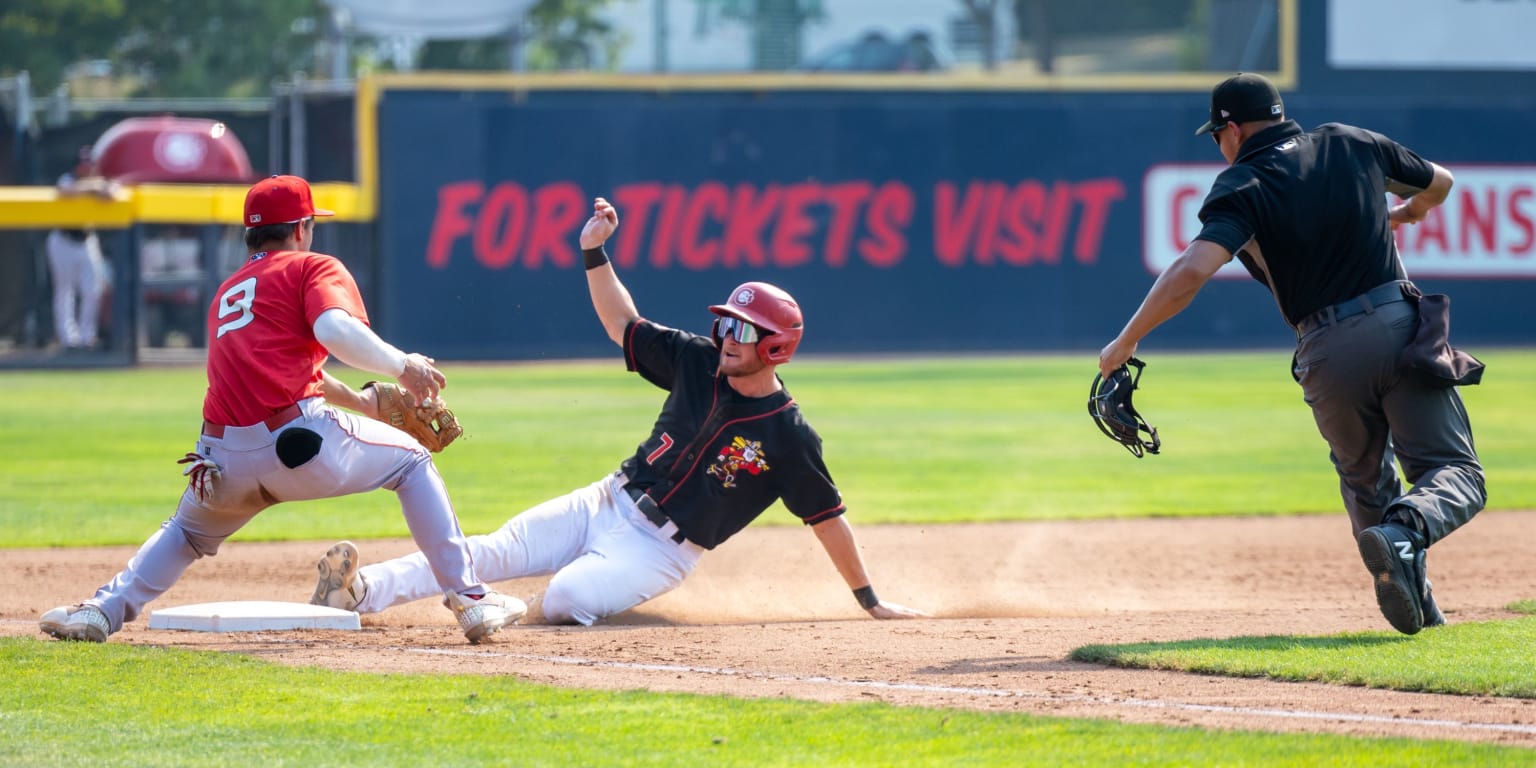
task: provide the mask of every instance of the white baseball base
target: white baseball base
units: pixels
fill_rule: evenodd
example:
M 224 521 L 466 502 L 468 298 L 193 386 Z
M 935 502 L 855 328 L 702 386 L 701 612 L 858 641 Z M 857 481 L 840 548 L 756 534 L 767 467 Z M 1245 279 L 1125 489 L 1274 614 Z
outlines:
M 360 630 L 360 619 L 357 613 L 340 609 L 303 603 L 272 601 L 228 601 L 178 606 L 153 611 L 148 623 L 150 629 L 225 632 L 266 631 L 306 629 Z

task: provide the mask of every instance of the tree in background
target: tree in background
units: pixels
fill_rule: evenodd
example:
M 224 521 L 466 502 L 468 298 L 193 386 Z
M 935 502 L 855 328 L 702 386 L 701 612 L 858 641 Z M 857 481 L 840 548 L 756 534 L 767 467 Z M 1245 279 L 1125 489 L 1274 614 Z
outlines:
M 1204 70 L 1206 18 L 1210 10 L 1211 0 L 1098 0 L 1090 4 L 1077 0 L 1016 0 L 1014 7 L 1016 36 L 1040 73 L 1056 71 L 1056 58 L 1069 43 L 1091 40 L 1131 39 L 1151 35 L 1174 35 L 1179 40 L 1177 53 L 1163 64 L 1163 69 L 1178 71 Z M 1273 5 L 1267 0 L 1230 0 L 1224 5 L 1256 10 Z M 981 0 L 961 0 L 969 4 Z
M 83 61 L 108 58 L 117 44 L 123 17 L 123 0 L 7 0 L 0 8 L 0 77 L 28 71 L 35 90 L 49 91 L 63 83 L 71 66 Z
M 995 31 L 997 11 L 1006 0 L 960 0 L 961 4 L 981 31 L 983 67 L 988 70 L 997 69 L 1002 53 L 998 50 Z
M 318 0 L 225 0 L 205 7 L 216 13 L 188 13 L 186 3 L 175 0 L 7 0 L 0 12 L 0 74 L 28 71 L 35 89 L 48 92 L 67 80 L 71 65 L 94 60 L 110 61 L 125 96 L 197 97 L 240 96 L 266 93 L 274 80 L 290 79 L 295 72 L 313 70 L 314 22 L 321 12 Z
M 526 68 L 536 71 L 579 69 L 613 69 L 628 38 L 600 17 L 600 13 L 613 0 L 540 0 L 528 11 Z
M 47 92 L 68 81 L 73 66 L 90 61 L 109 61 L 118 95 L 160 97 L 237 97 L 269 94 L 272 83 L 334 71 L 322 60 L 329 12 L 321 0 L 221 0 L 217 3 L 190 4 L 180 0 L 6 0 L 0 7 L 0 77 L 28 70 L 34 91 Z M 599 16 L 611 0 L 537 0 L 513 35 L 487 39 L 430 41 L 418 50 L 419 68 L 506 71 L 519 63 L 515 51 L 521 46 L 522 67 L 533 71 L 612 66 L 626 38 Z M 379 41 L 359 40 L 354 52 L 367 55 Z M 348 61 L 346 76 L 354 76 L 356 61 Z
M 477 39 L 442 39 L 424 41 L 413 68 L 423 70 L 536 71 L 591 70 L 612 69 L 628 39 L 627 35 L 615 30 L 600 14 L 613 0 L 538 0 L 527 11 L 524 22 L 503 36 Z
M 803 57 L 801 32 L 806 24 L 826 17 L 822 0 L 695 0 L 698 6 L 697 29 L 702 33 L 710 22 L 712 14 L 717 14 L 720 19 L 744 23 L 753 30 L 753 53 L 752 68 L 756 70 L 785 70 L 799 65 Z
M 204 6 L 208 13 L 189 13 L 185 2 L 178 0 L 125 0 L 126 11 L 113 59 L 142 83 L 135 96 L 247 96 L 268 94 L 271 82 L 291 79 L 295 73 L 316 71 L 314 53 L 318 32 L 317 20 L 323 12 L 317 0 L 225 0 Z

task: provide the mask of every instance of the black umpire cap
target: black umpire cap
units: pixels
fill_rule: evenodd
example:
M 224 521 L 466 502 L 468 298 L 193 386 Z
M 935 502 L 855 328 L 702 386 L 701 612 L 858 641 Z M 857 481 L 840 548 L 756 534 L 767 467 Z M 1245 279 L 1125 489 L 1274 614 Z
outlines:
M 1222 81 L 1212 90 L 1211 97 L 1210 119 L 1196 131 L 1196 135 L 1222 129 L 1230 122 L 1265 121 L 1284 117 L 1283 102 L 1277 89 L 1269 80 L 1257 74 L 1242 73 Z

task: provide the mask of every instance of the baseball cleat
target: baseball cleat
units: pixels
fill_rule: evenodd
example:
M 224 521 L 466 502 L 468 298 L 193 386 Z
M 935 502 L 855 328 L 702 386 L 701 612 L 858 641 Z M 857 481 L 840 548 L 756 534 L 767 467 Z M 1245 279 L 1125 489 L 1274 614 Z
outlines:
M 1372 575 L 1379 608 L 1392 626 L 1400 632 L 1411 635 L 1420 631 L 1425 625 L 1425 613 L 1422 596 L 1425 592 L 1424 557 L 1425 550 L 1417 534 L 1402 526 L 1389 523 L 1364 529 L 1356 540 L 1362 560 Z
M 526 613 L 528 607 L 519 599 L 491 591 L 477 598 L 469 595 L 463 595 L 445 591 L 444 605 L 454 613 L 467 639 L 472 643 L 478 643 L 505 626 L 521 620 Z
M 52 609 L 42 615 L 39 622 L 41 631 L 57 639 L 100 643 L 105 642 L 110 632 L 108 620 L 101 610 L 92 605 L 78 604 L 71 606 L 63 606 Z
M 310 600 L 311 604 L 354 611 L 366 593 L 366 584 L 358 573 L 360 558 L 358 548 L 349 541 L 341 541 L 332 546 L 316 564 L 319 575 L 316 591 Z

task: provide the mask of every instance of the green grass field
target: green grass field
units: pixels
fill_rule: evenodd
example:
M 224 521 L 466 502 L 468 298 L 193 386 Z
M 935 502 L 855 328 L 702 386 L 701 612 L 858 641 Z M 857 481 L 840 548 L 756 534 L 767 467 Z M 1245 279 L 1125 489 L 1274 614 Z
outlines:
M 501 677 L 371 675 L 285 668 L 250 658 L 123 645 L 86 646 L 15 637 L 0 643 L 0 765 L 274 764 L 785 765 L 1482 765 L 1530 762 L 1531 751 L 1472 744 L 1203 731 L 977 712 L 551 689 Z M 1164 454 L 1137 460 L 1097 432 L 1084 407 L 1095 361 L 1091 355 L 903 360 L 798 360 L 781 373 L 826 442 L 828 461 L 859 523 L 1098 518 L 1122 515 L 1342 514 L 1327 453 L 1280 352 L 1225 355 L 1152 355 L 1136 404 L 1163 435 Z M 0 486 L 0 542 L 13 547 L 139 543 L 173 511 L 184 484 L 175 460 L 196 441 L 204 381 L 198 367 L 117 371 L 1 373 L 0 440 L 9 447 Z M 491 530 L 517 511 L 611 472 L 647 433 L 663 394 L 611 362 L 447 367 L 449 399 L 468 431 L 439 461 L 466 531 Z M 1254 638 L 1082 649 L 1082 658 L 1111 663 L 1485 695 L 1532 696 L 1531 619 L 1449 627 L 1410 641 L 1384 633 L 1333 638 Z M 1464 390 L 1487 471 L 1493 509 L 1536 509 L 1536 449 L 1523 423 L 1536 401 L 1536 351 L 1479 351 L 1489 370 L 1484 385 Z M 392 494 L 374 494 L 270 509 L 234 538 L 238 541 L 408 536 Z M 1431 678 L 1391 676 L 1402 653 L 1435 670 Z M 793 523 L 771 510 L 758 525 Z
M 1325 637 L 1249 637 L 1111 646 L 1084 646 L 1073 653 L 1074 660 L 1141 668 L 1172 669 L 1209 674 L 1317 682 L 1451 694 L 1536 699 L 1536 665 L 1532 665 L 1531 650 L 1536 634 L 1536 617 L 1511 621 L 1481 622 L 1449 625 L 1412 639 L 1390 632 L 1364 632 Z
M 883 704 L 830 705 L 799 701 L 625 692 L 566 691 L 500 677 L 378 675 L 287 668 L 243 656 L 127 646 L 69 644 L 0 639 L 0 663 L 8 672 L 0 686 L 0 764 L 66 766 L 142 765 L 593 766 L 1059 766 L 1063 765 L 1294 766 L 1514 765 L 1530 752 L 1476 744 L 1214 731 L 1121 724 L 1107 721 L 887 706 Z
M 827 461 L 857 523 L 1255 514 L 1342 514 L 1335 476 L 1282 352 L 1233 355 L 1153 355 L 1137 396 L 1138 408 L 1162 433 L 1164 453 L 1138 460 L 1099 433 L 1086 412 L 1087 391 L 1097 363 L 1092 356 L 1063 356 L 848 361 L 798 360 L 781 371 L 808 418 L 825 439 Z M 11 546 L 136 544 L 173 511 L 184 485 L 176 460 L 197 440 L 204 380 L 200 367 L 114 371 L 1 373 L 0 440 L 10 448 L 0 488 L 0 540 Z M 466 436 L 438 459 L 466 531 L 491 531 L 518 511 L 611 473 L 647 434 L 665 394 L 612 362 L 446 367 L 451 380 L 446 395 L 466 427 Z M 1536 351 L 1495 351 L 1483 355 L 1490 368 L 1484 385 L 1464 390 L 1488 476 L 1491 508 L 1536 509 L 1536 446 L 1524 424 L 1536 401 Z M 408 535 L 392 495 L 380 493 L 272 508 L 235 537 L 259 540 L 395 537 Z M 758 524 L 793 524 L 788 515 L 769 511 Z

